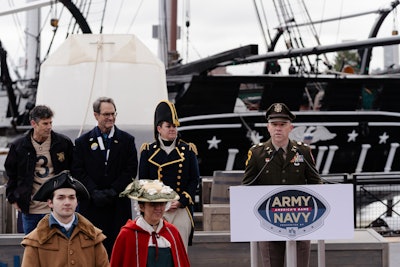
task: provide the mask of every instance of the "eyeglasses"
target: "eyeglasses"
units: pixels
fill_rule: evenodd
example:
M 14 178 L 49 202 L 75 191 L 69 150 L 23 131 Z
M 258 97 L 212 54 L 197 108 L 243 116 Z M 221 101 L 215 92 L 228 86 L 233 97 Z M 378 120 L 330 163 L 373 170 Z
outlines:
M 117 116 L 117 112 L 113 113 L 98 113 L 101 115 L 105 117 L 111 117 L 109 116 L 116 117 Z

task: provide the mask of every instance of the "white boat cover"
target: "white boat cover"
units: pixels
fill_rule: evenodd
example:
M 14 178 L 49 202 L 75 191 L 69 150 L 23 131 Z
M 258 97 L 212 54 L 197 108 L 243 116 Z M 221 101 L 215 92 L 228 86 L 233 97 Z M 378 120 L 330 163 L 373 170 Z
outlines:
M 116 125 L 126 130 L 133 129 L 152 129 L 154 118 L 154 110 L 159 101 L 168 99 L 166 81 L 165 66 L 135 35 L 76 34 L 69 37 L 41 66 L 36 103 L 48 105 L 54 110 L 55 114 L 53 121 L 54 129 L 64 132 L 72 138 L 93 127 L 96 123 L 93 115 L 92 102 L 100 96 L 112 97 L 115 101 L 118 113 Z M 152 130 L 149 136 L 144 137 L 148 141 L 152 139 Z

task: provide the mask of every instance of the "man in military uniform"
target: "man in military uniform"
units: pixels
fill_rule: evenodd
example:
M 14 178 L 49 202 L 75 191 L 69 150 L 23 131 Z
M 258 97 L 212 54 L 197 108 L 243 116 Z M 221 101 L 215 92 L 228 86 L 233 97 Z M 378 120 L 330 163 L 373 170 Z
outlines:
M 171 203 L 171 206 L 164 216 L 168 221 L 177 227 L 184 242 L 186 247 L 191 244 L 192 237 L 194 229 L 193 213 L 194 209 L 195 194 L 199 181 L 199 170 L 197 158 L 197 149 L 195 145 L 191 143 L 187 143 L 181 139 L 178 134 L 177 128 L 180 124 L 178 118 L 174 105 L 168 101 L 163 101 L 158 104 L 155 111 L 154 128 L 154 134 L 155 140 L 152 144 L 144 143 L 141 148 L 139 168 L 139 179 L 158 179 L 176 191 L 179 195 L 180 199 Z
M 309 146 L 301 142 L 297 142 L 289 139 L 289 134 L 293 128 L 292 122 L 295 118 L 295 116 L 284 103 L 274 103 L 266 110 L 267 128 L 271 138 L 267 142 L 258 144 L 251 147 L 248 153 L 245 172 L 242 184 L 247 185 L 285 185 L 308 184 L 321 184 L 321 179 L 315 167 L 315 162 Z M 286 242 L 282 241 L 272 241 L 270 242 L 259 242 L 259 247 L 261 254 L 264 267 L 283 267 L 284 263 Z M 302 267 L 309 266 L 310 248 L 310 241 L 297 241 L 297 266 Z

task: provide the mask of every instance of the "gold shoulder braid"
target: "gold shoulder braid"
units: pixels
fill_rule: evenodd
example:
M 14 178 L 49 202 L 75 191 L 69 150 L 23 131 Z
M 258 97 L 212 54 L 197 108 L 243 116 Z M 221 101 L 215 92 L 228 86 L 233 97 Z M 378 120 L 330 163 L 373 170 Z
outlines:
M 188 143 L 189 147 L 189 149 L 193 151 L 196 155 L 198 155 L 198 151 L 196 145 L 193 143 Z
M 151 144 L 147 143 L 143 143 L 141 146 L 140 151 L 141 152 L 144 150 L 149 150 L 149 145 Z
M 245 166 L 247 166 L 249 161 L 250 161 L 250 160 L 252 156 L 252 150 L 250 150 L 252 149 L 248 150 L 248 157 L 245 163 Z

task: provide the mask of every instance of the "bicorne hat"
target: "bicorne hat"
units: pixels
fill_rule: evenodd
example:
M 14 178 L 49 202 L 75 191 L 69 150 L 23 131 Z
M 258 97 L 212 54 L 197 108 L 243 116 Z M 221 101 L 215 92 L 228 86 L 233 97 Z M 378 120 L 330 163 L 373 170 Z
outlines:
M 266 114 L 266 118 L 268 122 L 288 121 L 293 121 L 296 117 L 289 109 L 284 103 L 274 103 L 267 109 Z
M 135 180 L 127 186 L 125 190 L 118 196 L 122 197 L 126 196 L 132 199 L 143 202 L 167 202 L 177 200 L 181 197 L 170 187 L 164 184 L 160 181 L 156 179 L 155 180 L 141 179 L 139 180 Z
M 69 171 L 63 171 L 46 181 L 39 189 L 33 197 L 33 200 L 44 202 L 47 202 L 47 200 L 52 198 L 52 195 L 55 190 L 62 188 L 70 188 L 75 189 L 77 197 L 80 199 L 89 199 L 90 196 L 85 186 L 80 182 L 74 178 L 70 175 Z
M 177 114 L 174 104 L 169 101 L 164 100 L 160 102 L 157 106 L 155 110 L 154 121 L 154 134 L 156 141 L 158 138 L 157 125 L 161 122 L 165 121 L 173 124 L 176 126 L 180 126 L 180 125 Z

